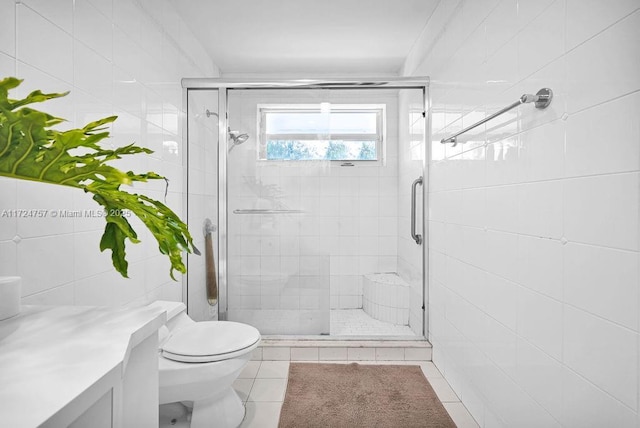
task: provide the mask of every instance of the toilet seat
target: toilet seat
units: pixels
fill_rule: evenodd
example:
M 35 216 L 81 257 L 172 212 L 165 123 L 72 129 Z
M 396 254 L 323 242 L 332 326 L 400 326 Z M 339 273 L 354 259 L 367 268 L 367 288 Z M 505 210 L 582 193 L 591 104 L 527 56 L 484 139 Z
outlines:
M 257 347 L 260 340 L 260 334 L 258 330 L 251 326 L 245 324 L 227 321 L 210 321 L 206 322 L 198 322 L 175 330 L 161 347 L 163 357 L 174 361 L 190 363 L 202 363 L 220 361 L 230 359 L 246 353 Z

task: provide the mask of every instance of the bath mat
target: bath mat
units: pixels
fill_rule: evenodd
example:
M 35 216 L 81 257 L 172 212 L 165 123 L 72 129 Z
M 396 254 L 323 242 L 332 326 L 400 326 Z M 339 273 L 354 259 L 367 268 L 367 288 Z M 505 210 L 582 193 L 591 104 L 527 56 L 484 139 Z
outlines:
M 279 428 L 353 428 L 357 427 L 404 428 L 451 428 L 455 428 L 455 425 L 428 382 L 419 366 L 400 365 L 321 364 L 311 363 L 291 363 L 287 388 L 279 422 Z

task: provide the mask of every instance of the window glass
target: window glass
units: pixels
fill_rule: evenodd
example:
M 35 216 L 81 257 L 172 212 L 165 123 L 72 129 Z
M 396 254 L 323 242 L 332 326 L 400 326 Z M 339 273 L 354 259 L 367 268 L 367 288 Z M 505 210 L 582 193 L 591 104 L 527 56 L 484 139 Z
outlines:
M 329 105 L 323 103 L 319 105 L 279 105 L 259 106 L 260 131 L 260 160 L 324 160 L 347 161 L 380 161 L 384 136 L 384 115 L 385 109 L 383 105 Z

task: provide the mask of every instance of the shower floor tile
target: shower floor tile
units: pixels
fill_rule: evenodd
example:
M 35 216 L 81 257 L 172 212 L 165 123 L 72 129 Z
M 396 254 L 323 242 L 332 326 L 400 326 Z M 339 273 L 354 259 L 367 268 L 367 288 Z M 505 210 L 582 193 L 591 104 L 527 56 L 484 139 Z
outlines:
M 397 325 L 377 320 L 371 317 L 361 309 L 332 309 L 330 316 L 330 332 L 331 336 L 365 336 L 369 335 L 386 336 L 416 336 L 409 326 Z

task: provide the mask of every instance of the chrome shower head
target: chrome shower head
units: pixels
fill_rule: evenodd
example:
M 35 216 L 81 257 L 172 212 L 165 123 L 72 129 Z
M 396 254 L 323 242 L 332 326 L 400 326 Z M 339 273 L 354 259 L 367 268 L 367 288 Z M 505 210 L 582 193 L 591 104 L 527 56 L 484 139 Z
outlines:
M 231 131 L 229 128 L 228 132 L 231 145 L 229 149 L 229 153 L 236 146 L 237 146 L 245 142 L 249 139 L 249 135 L 245 133 L 241 133 L 238 131 Z

